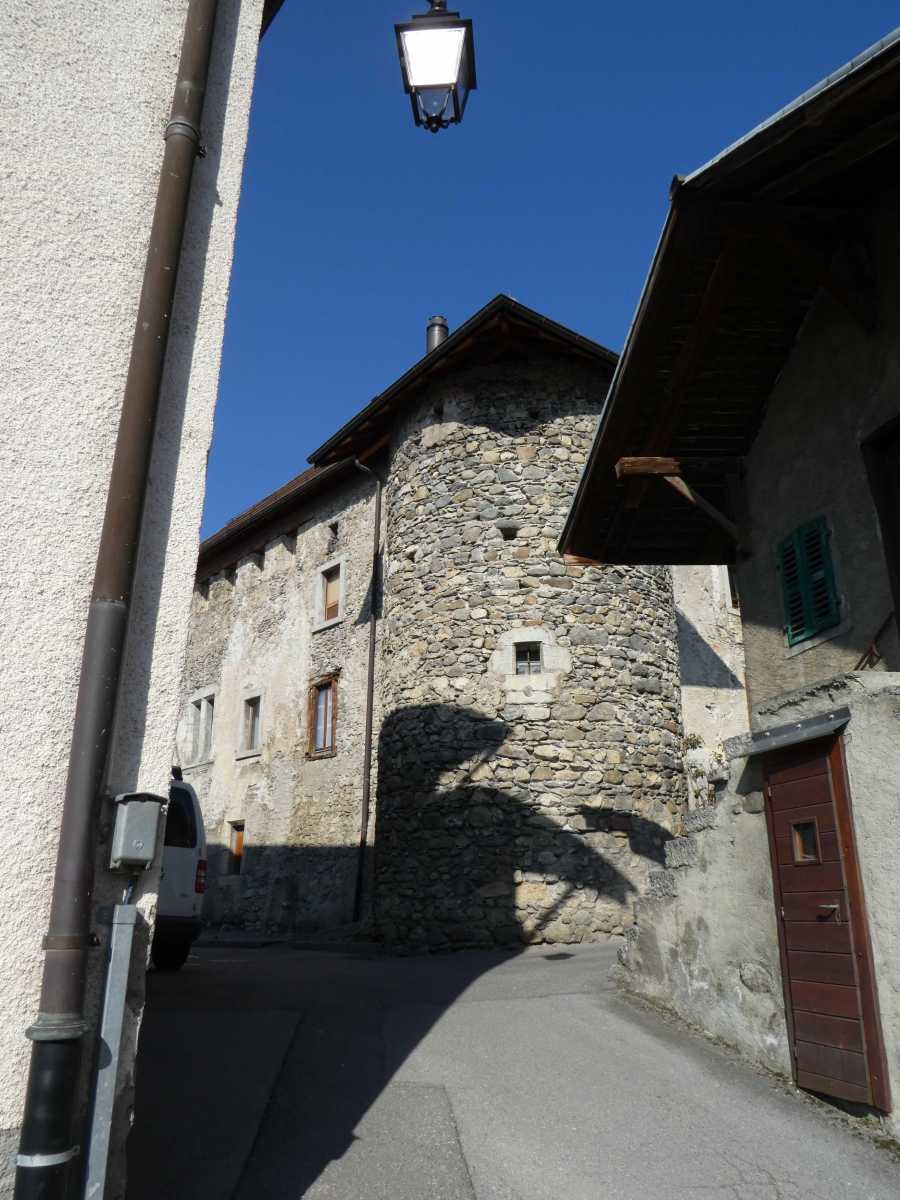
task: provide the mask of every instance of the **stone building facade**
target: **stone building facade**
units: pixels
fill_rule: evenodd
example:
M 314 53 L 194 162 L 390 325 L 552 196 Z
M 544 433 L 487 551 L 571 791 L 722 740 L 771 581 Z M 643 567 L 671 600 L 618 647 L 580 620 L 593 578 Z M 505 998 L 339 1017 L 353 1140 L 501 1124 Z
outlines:
M 503 296 L 496 299 L 433 351 L 312 456 L 313 468 L 213 536 L 201 549 L 178 750 L 186 778 L 198 789 L 212 844 L 207 918 L 212 925 L 287 937 L 348 924 L 361 911 L 388 942 L 414 946 L 481 945 L 537 940 L 575 942 L 623 932 L 652 865 L 659 863 L 684 810 L 677 638 L 671 576 L 668 568 L 598 568 L 561 560 L 554 547 L 609 384 L 615 356 Z M 317 698 L 323 681 L 334 681 L 334 737 L 323 752 L 316 739 Z M 373 672 L 370 796 L 365 798 L 366 705 L 373 598 L 377 632 Z M 375 480 L 354 461 L 360 459 L 383 481 L 379 559 L 373 563 Z M 258 698 L 259 741 L 250 748 L 240 741 L 248 704 Z M 210 744 L 196 737 L 205 696 L 213 700 Z M 321 608 L 338 571 L 339 613 L 329 621 Z M 232 850 L 238 828 L 244 843 L 239 862 Z

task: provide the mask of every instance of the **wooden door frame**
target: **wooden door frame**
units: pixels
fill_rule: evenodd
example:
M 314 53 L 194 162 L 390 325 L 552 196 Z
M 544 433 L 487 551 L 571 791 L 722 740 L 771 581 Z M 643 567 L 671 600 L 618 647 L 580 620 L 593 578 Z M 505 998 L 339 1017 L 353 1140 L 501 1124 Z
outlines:
M 842 734 L 834 734 L 763 755 L 765 781 L 766 820 L 775 903 L 786 1023 L 788 1034 L 792 1075 L 796 1085 L 798 1076 L 795 1030 L 783 912 L 783 902 L 768 771 L 776 756 L 787 751 L 807 751 L 812 759 L 819 754 L 827 759 L 840 858 L 848 903 L 854 973 L 862 1010 L 861 1027 L 873 1106 L 885 1112 L 891 1112 L 891 1095 L 878 1000 L 874 960 L 855 836 L 850 790 Z

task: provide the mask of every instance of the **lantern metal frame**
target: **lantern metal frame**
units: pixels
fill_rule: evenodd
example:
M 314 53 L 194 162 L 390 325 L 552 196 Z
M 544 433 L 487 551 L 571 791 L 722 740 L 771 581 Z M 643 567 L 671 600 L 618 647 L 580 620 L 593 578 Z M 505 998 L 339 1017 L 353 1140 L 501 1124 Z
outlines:
M 409 22 L 395 24 L 395 31 L 404 89 L 410 98 L 415 124 L 435 133 L 454 124 L 461 123 L 470 92 L 477 88 L 472 20 L 461 18 L 457 12 L 447 11 L 446 0 L 430 0 L 431 8 L 428 12 L 414 15 Z M 457 81 L 433 86 L 447 88 L 447 100 L 441 113 L 436 116 L 424 116 L 417 100 L 419 89 L 412 85 L 410 81 L 402 35 L 407 32 L 438 29 L 455 29 L 464 28 L 464 39 L 461 60 L 461 70 Z M 464 74 L 469 82 L 461 99 L 459 93 L 459 79 Z M 452 115 L 448 115 L 448 106 L 452 111 Z

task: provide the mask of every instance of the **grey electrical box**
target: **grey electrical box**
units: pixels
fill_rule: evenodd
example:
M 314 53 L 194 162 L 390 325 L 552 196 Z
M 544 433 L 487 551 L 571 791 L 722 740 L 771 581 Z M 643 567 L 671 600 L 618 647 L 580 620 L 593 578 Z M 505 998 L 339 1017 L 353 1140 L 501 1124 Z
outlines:
M 166 798 L 150 793 L 126 793 L 115 796 L 115 818 L 111 851 L 110 870 L 136 872 L 145 870 L 151 865 L 156 853 L 162 807 L 166 802 Z

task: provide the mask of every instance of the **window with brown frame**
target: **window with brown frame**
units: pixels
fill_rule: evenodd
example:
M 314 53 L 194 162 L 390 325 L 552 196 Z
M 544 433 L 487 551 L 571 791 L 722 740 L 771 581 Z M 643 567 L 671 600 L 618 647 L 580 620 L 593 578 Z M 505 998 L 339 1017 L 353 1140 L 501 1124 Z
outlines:
M 322 574 L 324 620 L 328 621 L 338 618 L 340 614 L 340 573 L 341 569 L 338 565 L 326 571 Z
M 244 850 L 244 840 L 245 822 L 242 820 L 229 822 L 229 850 L 226 865 L 226 873 L 234 876 L 242 873 Z
M 335 676 L 330 676 L 316 682 L 310 689 L 309 698 L 308 721 L 309 730 L 308 739 L 308 756 L 325 756 L 335 753 L 336 743 L 337 697 L 337 680 Z

